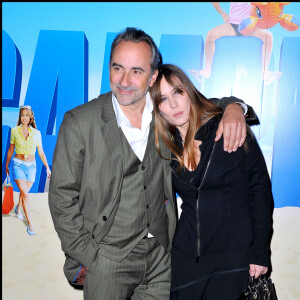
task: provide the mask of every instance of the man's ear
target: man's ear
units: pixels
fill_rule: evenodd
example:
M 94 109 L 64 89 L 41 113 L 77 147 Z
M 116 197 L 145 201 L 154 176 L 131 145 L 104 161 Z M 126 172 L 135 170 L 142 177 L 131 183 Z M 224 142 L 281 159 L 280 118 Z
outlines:
M 158 75 L 158 70 L 156 69 L 152 75 L 150 83 L 150 85 L 148 86 L 152 87 Z

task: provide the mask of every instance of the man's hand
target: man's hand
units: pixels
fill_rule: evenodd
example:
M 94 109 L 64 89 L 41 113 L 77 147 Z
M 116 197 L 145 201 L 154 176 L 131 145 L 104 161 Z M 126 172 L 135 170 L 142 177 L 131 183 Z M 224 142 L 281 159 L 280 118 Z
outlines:
M 254 276 L 256 280 L 260 275 L 266 274 L 268 270 L 268 267 L 252 264 L 250 264 L 250 267 L 249 272 L 250 276 Z
M 239 104 L 235 103 L 230 103 L 226 108 L 223 117 L 220 122 L 216 135 L 215 142 L 221 139 L 223 133 L 224 143 L 224 151 L 228 151 L 230 153 L 237 150 L 237 148 L 242 146 L 246 138 L 246 123 L 245 118 L 243 112 L 243 108 Z
M 87 268 L 84 266 L 82 266 L 76 279 L 74 283 L 80 285 L 84 285 L 85 280 L 86 272 L 88 268 Z

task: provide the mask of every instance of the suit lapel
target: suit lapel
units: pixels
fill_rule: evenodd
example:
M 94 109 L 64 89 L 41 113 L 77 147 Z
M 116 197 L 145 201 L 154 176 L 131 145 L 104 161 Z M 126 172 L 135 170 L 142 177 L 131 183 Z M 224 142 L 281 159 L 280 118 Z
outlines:
M 112 164 L 112 168 L 118 175 L 123 174 L 124 156 L 122 143 L 120 129 L 117 124 L 116 116 L 112 104 L 112 99 L 111 93 L 108 93 L 106 97 L 100 101 L 103 101 L 102 118 L 106 124 L 100 128 L 106 144 L 109 150 L 108 154 Z
M 175 196 L 173 192 L 172 183 L 172 175 L 170 166 L 170 162 L 171 161 L 162 159 L 162 161 L 164 169 L 164 173 L 165 191 L 166 195 L 165 196 L 170 200 L 170 204 L 172 208 L 176 216 L 177 207 L 175 208 L 176 203 L 174 203 Z M 171 152 L 169 148 L 164 144 L 160 138 L 159 140 L 160 150 L 163 157 L 168 158 L 172 157 L 171 156 Z M 153 120 L 155 119 L 154 116 L 154 112 L 153 115 Z

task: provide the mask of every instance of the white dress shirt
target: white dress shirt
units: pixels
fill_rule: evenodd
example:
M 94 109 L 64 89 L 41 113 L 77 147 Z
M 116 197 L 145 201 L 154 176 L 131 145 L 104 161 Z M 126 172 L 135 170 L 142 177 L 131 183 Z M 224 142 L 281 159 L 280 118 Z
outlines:
M 116 116 L 118 126 L 121 128 L 126 138 L 132 149 L 141 162 L 143 160 L 146 149 L 149 134 L 150 126 L 152 119 L 153 104 L 152 103 L 149 92 L 146 95 L 146 103 L 143 111 L 141 129 L 132 127 L 129 120 L 124 113 L 120 107 L 119 103 L 114 95 L 112 95 L 112 102 L 113 106 Z

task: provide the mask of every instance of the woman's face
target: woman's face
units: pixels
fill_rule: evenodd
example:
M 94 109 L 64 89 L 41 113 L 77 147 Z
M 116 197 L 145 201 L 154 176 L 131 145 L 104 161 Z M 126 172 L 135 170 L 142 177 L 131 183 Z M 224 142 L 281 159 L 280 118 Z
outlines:
M 29 125 L 30 123 L 30 114 L 28 110 L 27 109 L 23 109 L 21 112 L 20 117 L 21 119 L 21 123 L 24 125 Z
M 190 102 L 190 99 L 186 91 L 182 87 L 178 79 L 178 86 L 172 86 L 166 81 L 164 77 L 163 77 L 160 83 L 161 100 L 161 104 L 159 105 L 159 109 L 163 117 L 168 123 L 177 127 L 180 131 L 184 130 L 185 132 L 188 128 L 189 122 Z

